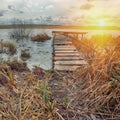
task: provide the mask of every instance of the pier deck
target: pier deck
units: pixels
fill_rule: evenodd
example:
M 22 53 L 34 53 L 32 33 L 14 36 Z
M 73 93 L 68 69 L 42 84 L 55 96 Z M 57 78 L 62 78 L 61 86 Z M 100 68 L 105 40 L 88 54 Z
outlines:
M 70 37 L 72 34 L 74 39 L 74 36 L 78 36 L 78 34 L 81 34 L 83 38 L 84 33 L 85 34 L 87 33 L 83 32 L 85 33 L 77 32 L 68 32 L 58 31 L 60 32 L 56 31 L 53 31 L 54 38 L 53 39 L 53 68 L 54 70 L 63 71 L 73 71 L 78 68 L 82 65 L 86 64 L 85 60 L 83 60 L 80 54 L 74 45 L 73 45 L 71 37 L 70 38 L 69 35 L 70 33 Z

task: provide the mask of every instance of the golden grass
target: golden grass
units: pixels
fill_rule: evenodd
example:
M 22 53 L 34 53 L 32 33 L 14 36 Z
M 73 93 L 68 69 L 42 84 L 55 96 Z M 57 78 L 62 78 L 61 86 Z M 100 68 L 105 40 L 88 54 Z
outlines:
M 76 98 L 75 96 L 72 102 L 76 103 L 75 104 L 74 106 L 82 106 L 83 109 L 82 110 L 87 113 L 89 112 L 97 114 L 102 115 L 105 120 L 110 120 L 110 119 L 114 120 L 118 120 L 120 117 L 120 50 L 118 46 L 120 45 L 120 39 L 118 38 L 113 39 L 107 40 L 104 46 L 98 46 L 103 48 L 99 51 L 98 52 L 96 48 L 95 51 L 96 51 L 94 55 L 94 56 L 89 57 L 89 60 L 87 56 L 86 59 L 86 61 L 87 59 L 89 64 L 84 67 L 74 71 L 74 74 L 73 74 L 75 77 L 74 85 L 76 85 L 80 87 L 73 91 L 70 91 L 75 94 L 76 94 Z M 82 47 L 83 43 L 80 47 Z M 91 46 L 87 48 L 91 48 Z M 94 44 L 95 46 L 95 41 Z
M 3 120 L 62 120 L 76 120 L 80 119 L 91 120 L 95 119 L 102 120 L 119 120 L 120 116 L 120 50 L 118 45 L 120 44 L 120 38 L 116 38 L 109 43 L 110 46 L 106 45 L 101 49 L 97 52 L 97 48 L 94 48 L 95 51 L 94 56 L 87 57 L 87 54 L 85 57 L 88 62 L 88 64 L 80 67 L 80 68 L 72 72 L 45 71 L 38 67 L 34 67 L 33 72 L 29 71 L 24 71 L 27 69 L 21 69 L 25 65 L 18 63 L 18 65 L 11 63 L 13 64 L 8 63 L 9 69 L 5 67 L 1 64 L 0 71 L 0 84 L 1 82 L 0 91 L 0 119 Z M 91 44 L 85 42 L 85 46 L 87 43 L 87 48 L 91 51 Z M 86 48 L 82 46 L 82 52 L 84 52 Z M 11 77 L 14 84 L 10 82 Z M 19 71 L 21 64 L 22 66 Z

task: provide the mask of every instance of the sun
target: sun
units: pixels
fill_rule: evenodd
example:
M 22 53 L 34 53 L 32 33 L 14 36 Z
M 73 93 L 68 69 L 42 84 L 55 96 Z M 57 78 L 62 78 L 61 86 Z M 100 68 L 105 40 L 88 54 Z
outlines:
M 104 27 L 105 25 L 105 21 L 101 20 L 98 22 L 98 26 L 100 27 Z

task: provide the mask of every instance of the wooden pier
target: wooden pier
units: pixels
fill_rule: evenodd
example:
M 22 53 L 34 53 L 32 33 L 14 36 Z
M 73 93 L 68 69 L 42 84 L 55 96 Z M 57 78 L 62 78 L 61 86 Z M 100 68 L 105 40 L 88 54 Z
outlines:
M 83 32 L 70 32 L 58 31 L 54 31 L 52 32 L 54 37 L 53 38 L 53 68 L 54 70 L 63 71 L 73 71 L 82 65 L 86 64 L 85 60 L 83 60 L 80 54 L 77 50 L 75 46 L 73 45 L 72 40 L 73 39 L 79 39 L 78 37 L 79 35 L 83 36 L 81 38 L 82 40 L 84 36 L 83 35 L 87 33 Z

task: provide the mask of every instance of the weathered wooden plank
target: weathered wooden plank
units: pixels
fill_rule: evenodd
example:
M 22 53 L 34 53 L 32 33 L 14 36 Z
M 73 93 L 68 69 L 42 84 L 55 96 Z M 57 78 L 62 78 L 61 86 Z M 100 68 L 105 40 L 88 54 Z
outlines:
M 54 68 L 55 70 L 62 71 L 73 71 L 80 67 L 81 66 L 67 66 L 55 65 Z
M 64 49 L 55 49 L 55 52 L 76 52 L 78 50 L 74 49 L 66 49 L 62 48 Z
M 59 51 L 61 50 L 56 50 L 54 54 L 71 54 L 69 53 L 74 54 L 76 54 L 77 52 L 78 51 L 69 50 Z M 80 53 L 78 53 L 78 54 L 79 54 Z
M 87 32 L 81 32 L 69 31 L 52 31 L 53 34 L 87 34 Z
M 68 42 L 72 42 L 72 40 L 64 38 L 66 39 L 62 40 L 64 39 L 54 39 L 54 42 L 64 42 L 62 41 Z
M 76 51 L 55 51 L 54 54 L 65 54 L 68 55 L 66 54 L 72 55 L 70 54 L 74 55 L 72 54 L 78 54 L 78 55 L 80 54 Z
M 72 45 L 71 41 L 70 43 L 54 43 L 54 45 Z
M 71 45 L 69 46 L 68 44 L 68 48 L 66 44 L 65 46 L 63 45 L 61 46 L 54 47 L 54 51 L 56 49 L 74 49 L 78 50 Z
M 56 56 L 53 58 L 58 59 L 83 59 L 79 56 Z
M 54 48 L 76 48 L 72 45 L 54 45 Z
M 81 55 L 77 53 L 65 53 L 67 54 L 61 53 L 57 53 L 55 54 L 54 52 L 54 56 L 65 56 L 63 57 L 67 56 L 65 57 L 71 56 L 76 57 L 74 56 L 78 57 Z
M 69 41 L 67 42 L 61 41 L 63 42 L 54 42 L 54 44 L 71 44 L 73 43 Z
M 76 48 L 72 47 L 56 47 L 53 49 L 58 50 L 63 50 L 61 51 L 66 50 L 78 50 Z
M 77 49 L 72 45 L 55 45 L 54 48 L 72 48 Z
M 75 65 L 83 65 L 87 63 L 83 60 L 77 60 L 75 61 L 55 61 L 54 64 L 65 65 L 72 65 L 70 66 Z
M 75 48 L 77 47 L 73 46 L 73 44 L 69 45 L 54 45 L 54 49 L 55 48 L 61 47 L 59 48 L 64 47 L 70 47 Z
M 69 42 L 73 42 L 70 40 L 54 40 L 54 42 L 60 42 L 58 43 Z
M 67 42 L 71 42 L 72 44 L 72 41 L 68 40 L 62 40 L 60 41 L 56 40 L 58 41 L 54 40 L 54 42 L 58 43 L 56 42 L 60 43 Z
M 65 56 L 57 56 L 59 57 L 54 57 L 54 61 L 61 60 L 61 61 L 72 60 L 81 60 L 82 58 L 74 56 L 67 56 L 69 57 Z
M 66 50 L 64 51 L 69 50 L 67 51 L 71 50 L 69 51 L 73 50 L 71 51 L 77 51 L 77 49 L 71 47 L 70 49 L 69 47 L 67 48 L 68 47 L 64 48 L 66 47 L 61 48 L 57 47 L 59 48 L 54 48 L 55 51 L 59 50 L 63 51 Z

